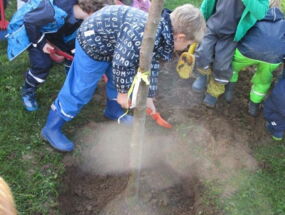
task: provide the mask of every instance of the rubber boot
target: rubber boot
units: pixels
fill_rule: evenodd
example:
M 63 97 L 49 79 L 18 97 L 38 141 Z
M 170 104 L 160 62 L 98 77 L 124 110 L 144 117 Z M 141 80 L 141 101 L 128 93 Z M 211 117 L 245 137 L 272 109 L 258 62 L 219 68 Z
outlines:
M 36 88 L 34 87 L 29 87 L 25 85 L 24 87 L 23 85 L 21 92 L 22 100 L 24 107 L 27 111 L 34 111 L 38 110 L 38 104 L 36 100 Z
M 206 95 L 203 101 L 204 105 L 208 106 L 206 107 L 214 108 L 216 104 L 218 99 L 210 94 L 208 93 L 206 93 Z
M 203 93 L 206 89 L 207 81 L 207 77 L 208 76 L 204 75 L 199 74 L 195 81 L 194 81 L 192 85 L 192 89 L 193 91 L 199 93 Z
M 127 124 L 132 124 L 133 120 L 133 117 L 130 115 L 126 114 L 125 116 L 121 117 L 125 112 L 124 111 L 120 105 L 114 100 L 109 100 L 108 98 L 106 107 L 104 111 L 104 116 L 109 119 L 114 120 L 118 120 L 120 117 L 120 123 Z
M 267 130 L 272 136 L 271 136 L 273 140 L 277 141 L 281 141 L 283 139 L 284 133 L 283 131 L 275 131 L 275 129 L 273 129 L 273 127 L 270 122 L 266 121 L 266 122 L 265 126 Z
M 45 125 L 41 131 L 41 136 L 54 148 L 60 151 L 65 152 L 69 152 L 73 150 L 74 148 L 74 144 L 63 134 L 61 130 L 66 121 L 60 117 L 56 110 L 51 109 L 48 116 L 47 121 Z
M 231 82 L 227 84 L 225 88 L 225 92 L 224 96 L 226 101 L 229 103 L 231 103 L 233 100 L 234 94 L 234 90 L 236 83 L 232 82 Z
M 253 103 L 251 100 L 248 105 L 248 112 L 251 116 L 256 117 L 257 117 L 260 111 L 260 104 L 258 103 Z
M 71 65 L 72 61 L 66 60 L 65 61 L 64 66 L 65 74 L 68 75 Z

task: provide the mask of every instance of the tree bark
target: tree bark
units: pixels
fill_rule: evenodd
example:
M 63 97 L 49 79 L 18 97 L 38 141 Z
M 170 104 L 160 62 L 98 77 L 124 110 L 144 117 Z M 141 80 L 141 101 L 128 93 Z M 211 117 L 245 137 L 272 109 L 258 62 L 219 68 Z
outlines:
M 142 155 L 143 151 L 144 137 L 145 126 L 146 110 L 146 101 L 148 93 L 148 86 L 142 81 L 140 85 L 137 97 L 137 103 L 136 107 L 134 111 L 134 120 L 132 136 L 130 146 L 130 166 L 132 170 L 129 178 L 128 187 L 130 195 L 138 195 L 139 191 L 139 185 L 141 165 Z M 140 56 L 139 71 L 143 73 L 149 71 L 150 71 L 153 53 L 154 45 L 158 24 L 159 24 L 164 3 L 164 0 L 153 0 L 150 8 L 146 26 L 143 37 L 142 46 L 141 45 Z

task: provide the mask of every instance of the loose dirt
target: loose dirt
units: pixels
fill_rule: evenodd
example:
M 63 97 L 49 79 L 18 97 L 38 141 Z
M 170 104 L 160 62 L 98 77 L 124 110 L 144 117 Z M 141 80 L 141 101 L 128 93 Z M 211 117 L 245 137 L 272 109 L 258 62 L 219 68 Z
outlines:
M 64 159 L 66 166 L 66 172 L 63 180 L 59 199 L 61 213 L 68 215 L 105 215 L 109 214 L 118 215 L 132 214 L 143 215 L 210 215 L 223 214 L 222 209 L 216 208 L 206 196 L 208 182 L 214 182 L 220 185 L 221 193 L 218 198 L 227 197 L 239 189 L 240 181 L 235 179 L 239 178 L 241 171 L 247 172 L 255 171 L 258 167 L 250 149 L 258 144 L 264 144 L 269 138 L 264 129 L 264 122 L 261 116 L 254 118 L 247 114 L 247 105 L 250 88 L 249 78 L 251 74 L 250 70 L 243 73 L 240 81 L 237 86 L 236 95 L 232 104 L 227 104 L 221 97 L 216 108 L 212 109 L 207 108 L 200 103 L 204 95 L 195 94 L 191 89 L 192 80 L 180 80 L 175 70 L 175 62 L 164 64 L 159 79 L 159 90 L 156 102 L 160 114 L 175 126 L 172 130 L 159 127 L 148 117 L 146 123 L 146 133 L 142 157 L 142 168 L 139 183 L 139 192 L 137 196 L 133 196 L 128 193 L 130 184 L 128 184 L 129 174 L 128 162 L 131 131 L 129 127 L 119 125 L 106 121 L 89 120 L 88 124 L 83 126 L 76 135 L 77 148 L 75 153 L 66 155 Z M 104 104 L 102 85 L 99 90 L 99 94 L 93 99 Z

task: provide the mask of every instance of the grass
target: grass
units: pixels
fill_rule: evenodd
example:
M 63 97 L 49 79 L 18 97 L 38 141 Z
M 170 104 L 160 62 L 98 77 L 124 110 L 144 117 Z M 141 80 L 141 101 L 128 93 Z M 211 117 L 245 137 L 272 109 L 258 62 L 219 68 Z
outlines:
M 9 62 L 6 57 L 6 42 L 0 41 L 0 48 L 0 156 L 0 174 L 10 185 L 16 200 L 17 208 L 20 214 L 26 215 L 41 214 L 59 214 L 57 207 L 58 187 L 61 182 L 61 178 L 64 173 L 64 165 L 62 164 L 63 154 L 53 151 L 40 137 L 40 131 L 45 121 L 50 105 L 56 96 L 62 84 L 65 77 L 62 66 L 54 66 L 47 81 L 38 91 L 39 102 L 41 107 L 40 110 L 34 113 L 29 113 L 23 110 L 20 97 L 20 88 L 23 82 L 23 74 L 29 66 L 27 54 L 25 53 L 12 62 Z M 255 149 L 255 156 L 260 163 L 265 163 L 266 167 L 253 174 L 247 175 L 248 179 L 243 182 L 239 191 L 230 197 L 221 201 L 214 202 L 228 214 L 233 215 L 251 215 L 264 214 L 285 215 L 285 147 L 269 143 L 268 146 L 262 146 Z M 78 118 L 67 125 L 66 131 L 73 135 L 75 128 L 87 122 L 86 116 L 90 117 L 94 111 L 94 103 L 85 108 Z M 187 0 L 174 1 L 172 0 L 166 0 L 166 7 L 172 9 L 181 4 L 192 2 Z M 11 0 L 7 12 L 9 18 L 15 10 L 16 0 Z M 217 188 L 213 187 L 207 195 L 214 196 L 218 193 Z M 192 1 L 193 4 L 199 5 L 200 0 Z
M 259 163 L 264 165 L 263 169 L 259 169 L 255 174 L 249 174 L 247 180 L 243 180 L 243 181 L 238 192 L 226 201 L 227 205 L 226 209 L 227 209 L 228 214 L 237 215 L 244 215 L 248 214 L 255 215 L 285 215 L 285 200 L 284 202 L 285 194 L 285 146 L 272 142 L 267 144 L 269 145 L 256 148 L 255 151 L 255 157 L 259 162 Z
M 259 168 L 255 173 L 242 171 L 236 173 L 236 175 L 227 182 L 234 185 L 239 188 L 231 196 L 221 197 L 223 190 L 223 186 L 217 182 L 210 182 L 207 186 L 207 190 L 204 194 L 204 200 L 207 205 L 214 205 L 224 212 L 220 214 L 231 215 L 285 215 L 285 204 L 284 200 L 285 194 L 285 149 L 284 145 L 277 145 L 273 142 L 265 146 L 259 147 L 254 150 L 254 156 L 262 167 L 264 164 L 264 168 Z
M 165 0 L 165 6 L 170 9 L 173 9 L 178 6 L 183 4 L 190 3 L 198 7 L 200 4 L 201 0 L 181 0 L 177 1 L 171 0 Z
M 64 166 L 61 162 L 63 155 L 50 149 L 46 143 L 40 137 L 40 130 L 45 120 L 49 106 L 56 95 L 64 79 L 64 72 L 61 72 L 62 68 L 58 66 L 54 68 L 47 82 L 38 92 L 39 102 L 41 106 L 40 110 L 34 113 L 29 113 L 24 110 L 21 103 L 20 93 L 20 88 L 23 83 L 23 75 L 29 66 L 27 54 L 25 53 L 12 62 L 9 62 L 6 57 L 6 41 L 0 41 L 0 48 L 0 120 L 0 174 L 9 184 L 15 197 L 19 214 L 49 214 L 57 204 L 58 186 L 60 182 L 60 178 L 64 171 Z M 16 1 L 10 1 L 9 7 L 6 11 L 9 18 L 16 7 Z

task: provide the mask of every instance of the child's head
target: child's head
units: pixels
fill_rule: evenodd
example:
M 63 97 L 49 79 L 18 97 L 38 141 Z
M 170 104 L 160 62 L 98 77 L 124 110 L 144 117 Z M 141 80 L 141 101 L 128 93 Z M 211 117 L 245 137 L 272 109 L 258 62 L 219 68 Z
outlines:
M 206 27 L 205 20 L 202 14 L 199 9 L 190 4 L 185 4 L 183 5 L 178 7 L 170 14 L 174 35 L 174 45 L 175 50 L 183 50 L 189 45 L 193 42 L 200 42 L 204 36 L 204 32 Z
M 78 4 L 77 4 L 73 6 L 74 17 L 78 19 L 84 19 L 86 18 L 94 12 L 100 9 L 106 5 L 106 1 L 102 0 L 78 0 Z
M 105 5 L 105 1 L 103 0 L 78 0 L 78 4 L 81 9 L 86 13 L 89 14 L 91 14 L 96 11 L 100 9 Z
M 0 177 L 0 213 L 2 215 L 2 214 L 9 215 L 16 215 L 17 213 L 15 206 L 13 197 L 9 187 L 5 181 Z
M 281 4 L 280 0 L 270 0 L 270 5 L 269 3 L 270 8 L 275 8 L 273 7 L 277 8 L 280 8 Z

